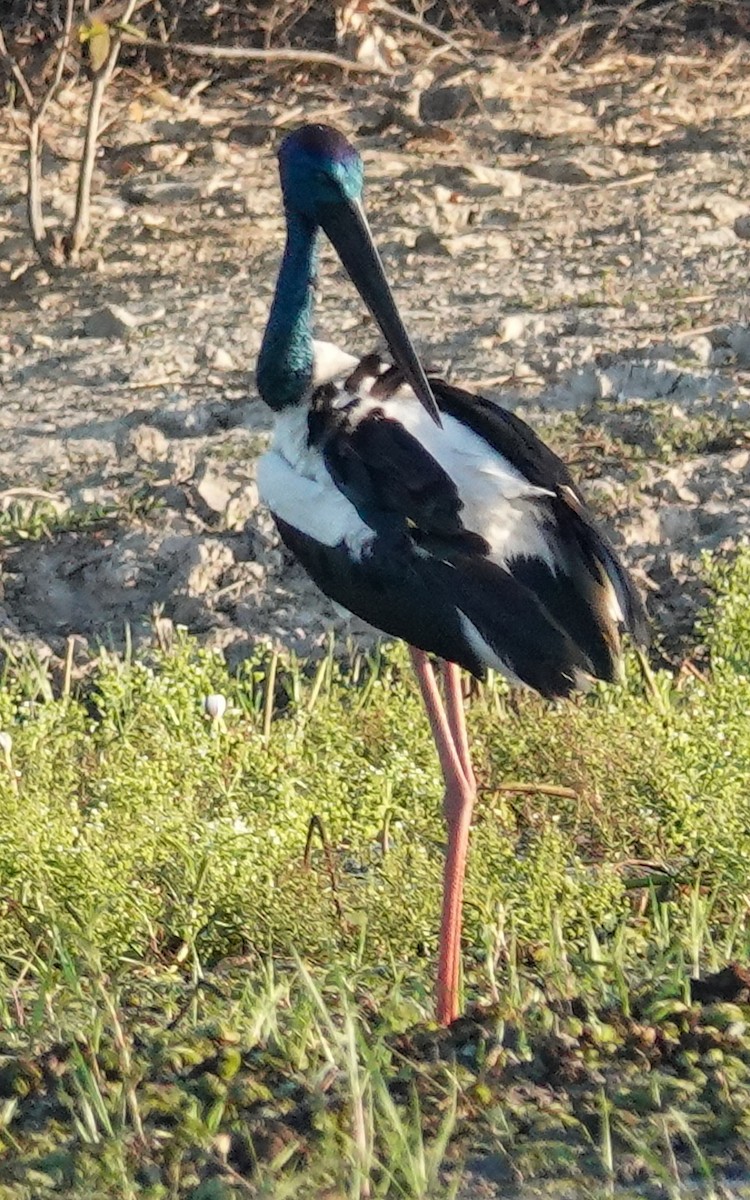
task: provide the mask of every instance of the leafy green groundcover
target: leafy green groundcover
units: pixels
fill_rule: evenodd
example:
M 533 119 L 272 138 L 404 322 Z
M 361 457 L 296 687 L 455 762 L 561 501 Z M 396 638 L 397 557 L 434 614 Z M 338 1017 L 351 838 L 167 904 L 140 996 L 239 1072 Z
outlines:
M 0 1197 L 75 1196 L 480 1196 L 532 1190 L 557 1195 L 632 1187 L 675 1196 L 698 1180 L 706 1190 L 748 1171 L 750 1041 L 742 966 L 729 989 L 691 996 L 690 976 L 750 960 L 746 921 L 750 849 L 750 551 L 726 567 L 706 566 L 717 596 L 703 632 L 711 674 L 645 675 L 632 662 L 624 688 L 600 688 L 579 702 L 552 708 L 492 681 L 473 697 L 468 716 L 483 788 L 473 835 L 466 917 L 466 997 L 482 1006 L 447 1034 L 429 1026 L 443 833 L 434 753 L 402 650 L 340 666 L 333 652 L 314 669 L 260 658 L 231 678 L 219 657 L 199 651 L 187 640 L 149 662 L 125 662 L 103 654 L 83 696 L 52 699 L 48 682 L 30 659 L 8 666 L 0 698 L 0 960 L 4 977 L 0 1007 Z M 202 706 L 209 692 L 227 697 L 227 713 L 210 721 Z

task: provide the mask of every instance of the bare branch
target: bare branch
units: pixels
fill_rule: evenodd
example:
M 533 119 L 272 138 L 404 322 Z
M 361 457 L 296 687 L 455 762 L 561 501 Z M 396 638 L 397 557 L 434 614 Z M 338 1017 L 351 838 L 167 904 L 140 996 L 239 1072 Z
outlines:
M 27 80 L 25 74 L 14 56 L 9 53 L 2 29 L 0 26 L 0 59 L 10 72 L 18 84 L 23 94 L 27 106 L 30 110 L 34 110 L 34 97 Z
M 36 252 L 40 259 L 46 266 L 51 267 L 55 265 L 51 258 L 49 240 L 44 219 L 41 190 L 41 162 L 42 144 L 41 125 L 33 115 L 30 120 L 27 135 L 27 215 L 32 241 Z
M 90 210 L 91 192 L 101 121 L 101 113 L 105 93 L 115 69 L 124 35 L 123 27 L 129 23 L 139 0 L 129 0 L 116 25 L 112 25 L 110 43 L 106 59 L 94 76 L 88 109 L 84 143 L 78 181 L 75 212 L 70 231 L 64 243 L 67 260 L 75 264 L 87 239 L 90 227 Z
M 43 123 L 50 104 L 58 92 L 62 82 L 72 25 L 75 0 L 66 0 L 66 7 L 63 31 L 55 51 L 56 61 L 53 79 L 37 104 L 30 86 L 20 65 L 8 51 L 5 39 L 0 28 L 0 56 L 21 88 L 28 111 L 27 146 L 28 150 L 27 173 L 27 210 L 29 227 L 34 247 L 40 259 L 48 268 L 53 269 L 57 266 L 47 233 L 44 218 L 41 191 L 41 157 L 43 146 Z
M 46 266 L 53 269 L 59 265 L 50 245 L 44 218 L 41 190 L 41 157 L 43 146 L 43 122 L 50 104 L 61 86 L 73 20 L 74 0 L 67 0 L 63 32 L 57 50 L 57 59 L 53 79 L 36 108 L 32 108 L 29 115 L 27 181 L 27 203 L 29 227 L 36 252 Z
M 495 794 L 504 793 L 524 795 L 529 794 L 536 794 L 569 799 L 578 799 L 578 792 L 573 788 L 565 786 L 542 783 L 516 782 L 510 782 L 495 786 L 490 791 Z
M 428 36 L 443 43 L 468 62 L 475 62 L 474 56 L 452 37 L 417 15 L 403 11 L 385 0 L 374 0 L 373 7 L 384 14 L 401 23 L 419 30 Z
M 126 42 L 170 52 L 182 53 L 195 57 L 237 62 L 256 61 L 279 63 L 288 62 L 300 65 L 321 65 L 332 66 L 344 71 L 364 73 L 383 73 L 381 68 L 347 59 L 331 53 L 321 51 L 288 49 L 262 49 L 238 47 L 226 47 L 207 44 L 175 43 L 166 44 L 156 39 L 125 36 Z
M 37 110 L 35 119 L 41 124 L 49 105 L 56 96 L 62 83 L 67 51 L 69 45 L 73 21 L 75 0 L 66 0 L 66 7 L 63 30 L 59 45 L 54 76 L 51 84 L 42 98 Z

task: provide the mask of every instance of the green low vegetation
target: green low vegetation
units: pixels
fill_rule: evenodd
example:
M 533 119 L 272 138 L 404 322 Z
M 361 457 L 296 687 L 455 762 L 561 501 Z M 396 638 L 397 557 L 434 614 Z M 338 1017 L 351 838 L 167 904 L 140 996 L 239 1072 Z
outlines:
M 37 663 L 8 656 L 0 698 L 0 1200 L 54 1197 L 219 1200 L 232 1197 L 423 1197 L 544 1196 L 750 1194 L 750 950 L 747 920 L 750 845 L 750 550 L 727 565 L 705 565 L 714 599 L 700 636 L 711 669 L 655 675 L 632 659 L 625 684 L 555 708 L 493 680 L 473 693 L 468 718 L 483 791 L 473 831 L 466 911 L 464 988 L 469 1015 L 447 1032 L 434 1027 L 431 998 L 442 856 L 439 777 L 429 734 L 402 648 L 373 657 L 329 655 L 309 667 L 265 655 L 230 676 L 221 658 L 184 641 L 141 662 L 103 655 L 78 694 L 66 682 L 59 697 Z M 207 718 L 204 697 L 226 696 L 226 713 Z
M 51 541 L 64 534 L 89 532 L 115 526 L 120 522 L 149 516 L 158 506 L 158 499 L 151 494 L 147 488 L 141 488 L 118 503 L 105 504 L 91 503 L 70 506 L 40 492 L 36 495 L 13 498 L 7 506 L 0 509 L 0 549 L 43 540 Z

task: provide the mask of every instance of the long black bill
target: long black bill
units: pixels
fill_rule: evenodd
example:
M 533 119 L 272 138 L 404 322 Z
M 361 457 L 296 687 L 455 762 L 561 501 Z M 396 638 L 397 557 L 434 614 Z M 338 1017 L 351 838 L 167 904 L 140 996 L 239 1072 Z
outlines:
M 383 334 L 396 364 L 401 369 L 420 402 L 438 426 L 442 424 L 438 407 L 423 368 L 400 316 L 362 208 L 357 202 L 333 204 L 321 220 L 322 228 L 334 247 L 344 267 Z

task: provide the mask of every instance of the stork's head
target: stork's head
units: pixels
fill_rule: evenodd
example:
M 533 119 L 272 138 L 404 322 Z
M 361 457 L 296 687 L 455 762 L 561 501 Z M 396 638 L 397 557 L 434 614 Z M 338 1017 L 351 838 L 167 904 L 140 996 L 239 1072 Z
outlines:
M 312 124 L 303 126 L 286 137 L 280 146 L 278 154 L 281 183 L 285 206 L 320 225 L 326 210 L 333 206 L 357 203 L 361 200 L 363 185 L 363 168 L 361 159 L 356 150 L 338 130 L 326 125 Z
M 322 229 L 330 240 L 348 274 L 381 330 L 392 355 L 422 404 L 436 423 L 441 424 L 439 412 L 429 383 L 399 314 L 389 286 L 362 207 L 363 167 L 359 154 L 342 133 L 327 125 L 309 124 L 289 134 L 281 144 L 278 155 L 282 191 L 287 214 Z

